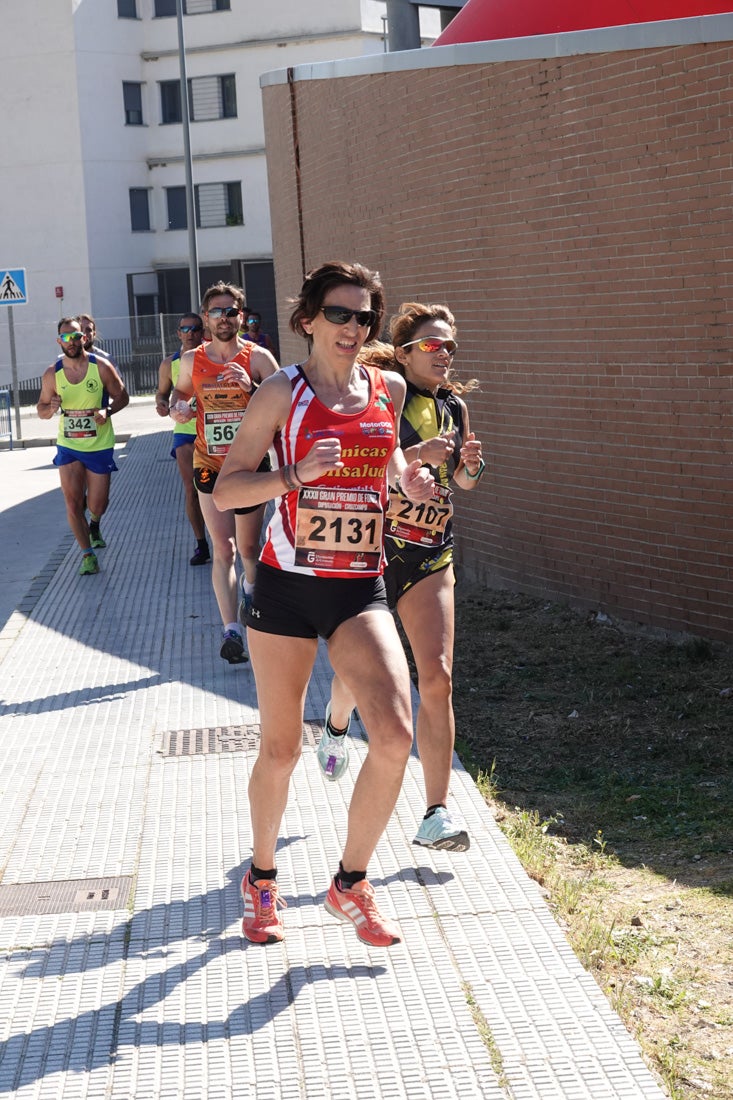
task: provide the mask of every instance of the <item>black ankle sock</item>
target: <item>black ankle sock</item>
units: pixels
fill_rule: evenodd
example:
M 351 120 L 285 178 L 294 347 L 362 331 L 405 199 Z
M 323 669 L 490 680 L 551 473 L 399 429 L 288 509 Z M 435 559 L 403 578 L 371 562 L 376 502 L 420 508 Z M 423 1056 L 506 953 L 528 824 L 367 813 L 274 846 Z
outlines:
M 366 878 L 366 871 L 345 872 L 342 863 L 339 861 L 339 869 L 335 877 L 336 885 L 338 889 L 350 889 L 358 882 Z
M 423 819 L 427 819 L 433 816 L 434 813 L 440 808 L 446 809 L 445 804 L 441 803 L 428 807 Z
M 263 870 L 256 868 L 253 863 L 250 868 L 250 880 L 253 885 L 256 881 L 271 880 L 276 880 L 277 873 L 277 869 Z
M 197 543 L 198 549 L 204 552 L 208 552 L 209 548 L 206 538 L 197 539 Z

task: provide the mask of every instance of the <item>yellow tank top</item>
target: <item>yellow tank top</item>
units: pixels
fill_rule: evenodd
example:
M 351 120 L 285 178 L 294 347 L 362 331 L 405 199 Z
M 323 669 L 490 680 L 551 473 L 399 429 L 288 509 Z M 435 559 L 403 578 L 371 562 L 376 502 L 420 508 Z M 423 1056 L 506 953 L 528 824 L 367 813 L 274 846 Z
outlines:
M 196 417 L 184 424 L 174 423 L 174 433 L 178 435 L 183 434 L 195 437 L 196 433 Z M 174 388 L 177 386 L 180 372 L 180 349 L 171 361 L 171 376 Z
M 115 442 L 114 430 L 110 419 L 100 426 L 94 420 L 94 412 L 107 405 L 109 398 L 102 381 L 95 355 L 89 354 L 86 376 L 78 383 L 70 383 L 63 370 L 63 359 L 57 360 L 55 380 L 56 389 L 61 399 L 60 417 L 57 444 L 68 449 L 88 452 L 105 450 L 113 447 Z

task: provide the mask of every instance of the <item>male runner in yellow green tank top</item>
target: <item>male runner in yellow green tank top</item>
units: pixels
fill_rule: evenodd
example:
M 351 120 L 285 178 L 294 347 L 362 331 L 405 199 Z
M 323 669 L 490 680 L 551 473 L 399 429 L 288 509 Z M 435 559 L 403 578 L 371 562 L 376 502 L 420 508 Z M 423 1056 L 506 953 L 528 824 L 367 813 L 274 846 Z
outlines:
M 60 416 L 56 455 L 53 461 L 58 468 L 70 527 L 82 551 L 81 575 L 93 574 L 99 571 L 98 559 L 94 551 L 106 545 L 99 528 L 100 520 L 108 505 L 111 472 L 117 469 L 114 460 L 114 432 L 110 417 L 128 405 L 129 397 L 119 374 L 109 359 L 84 351 L 82 327 L 76 319 L 67 317 L 59 320 L 57 341 L 63 354 L 44 371 L 37 411 L 41 419 L 50 419 L 59 411 Z M 87 505 L 90 513 L 90 522 L 86 517 Z

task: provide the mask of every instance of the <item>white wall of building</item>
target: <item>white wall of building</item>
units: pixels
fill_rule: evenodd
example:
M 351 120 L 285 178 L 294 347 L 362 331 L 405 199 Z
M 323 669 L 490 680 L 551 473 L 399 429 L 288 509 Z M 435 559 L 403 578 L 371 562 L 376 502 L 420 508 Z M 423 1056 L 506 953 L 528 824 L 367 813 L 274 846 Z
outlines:
M 35 374 L 53 359 L 56 320 L 61 306 L 53 288 L 63 285 L 68 301 L 89 300 L 89 274 L 79 111 L 71 11 L 68 4 L 52 4 L 39 0 L 5 0 L 0 7 L 0 68 L 2 72 L 3 106 L 0 118 L 0 262 L 1 268 L 26 268 L 29 305 L 12 306 L 20 377 Z M 7 307 L 0 307 L 0 386 L 10 382 L 10 367 Z
M 188 231 L 168 229 L 165 188 L 185 184 L 182 124 L 161 125 L 160 81 L 179 80 L 177 19 L 154 17 L 154 0 L 137 0 L 138 19 L 118 18 L 116 0 L 2 0 L 0 7 L 0 57 L 4 94 L 0 125 L 0 268 L 26 268 L 30 304 L 13 307 L 19 379 L 37 377 L 55 356 L 56 323 L 62 314 L 93 312 L 106 338 L 129 333 L 128 275 L 135 273 L 138 293 L 154 293 L 157 269 L 188 267 Z M 238 117 L 190 123 L 194 184 L 240 180 L 242 188 L 243 224 L 196 231 L 200 267 L 272 259 L 260 84 L 260 74 L 290 66 L 384 51 L 384 0 L 278 0 L 271 4 L 231 0 L 231 11 L 186 15 L 184 26 L 188 78 L 235 73 Z M 149 188 L 151 227 L 147 233 L 130 230 L 129 188 Z M 122 82 L 141 83 L 144 126 L 125 125 Z M 0 386 L 9 384 L 11 374 L 6 306 L 0 306 Z M 428 32 L 439 33 L 436 13 L 428 13 Z M 63 301 L 54 295 L 57 286 L 64 287 Z
M 154 257 L 152 243 L 145 235 L 130 232 L 129 188 L 150 185 L 146 159 L 149 141 L 151 113 L 148 103 L 144 103 L 145 126 L 125 126 L 123 81 L 145 83 L 146 67 L 141 56 L 144 45 L 144 21 L 118 18 L 116 0 L 76 0 L 74 27 L 88 238 L 88 259 L 91 276 L 91 300 L 82 308 L 105 320 L 101 327 L 105 337 L 124 336 L 129 332 L 126 272 L 150 269 Z

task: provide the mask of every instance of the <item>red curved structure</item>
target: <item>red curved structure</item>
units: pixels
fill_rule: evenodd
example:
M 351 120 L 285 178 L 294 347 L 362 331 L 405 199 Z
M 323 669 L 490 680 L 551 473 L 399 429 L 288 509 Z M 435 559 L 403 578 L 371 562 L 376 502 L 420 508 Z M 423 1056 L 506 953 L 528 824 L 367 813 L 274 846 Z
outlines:
M 733 0 L 717 2 L 713 0 L 597 0 L 593 3 L 582 0 L 499 0 L 469 0 L 432 45 L 444 45 L 501 39 L 657 21 L 733 12 Z

